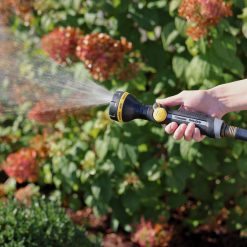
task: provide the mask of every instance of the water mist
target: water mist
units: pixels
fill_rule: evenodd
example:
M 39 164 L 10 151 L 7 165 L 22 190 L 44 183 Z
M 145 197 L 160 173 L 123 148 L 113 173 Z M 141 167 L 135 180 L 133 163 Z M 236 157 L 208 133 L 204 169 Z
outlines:
M 23 44 L 18 40 L 15 37 L 8 29 L 0 25 L 0 112 L 7 114 L 13 114 L 21 111 L 25 108 L 19 106 L 25 104 L 29 106 L 28 109 L 32 109 L 29 113 L 30 118 L 45 122 L 48 121 L 58 114 L 63 116 L 75 113 L 89 107 L 107 104 L 111 101 L 113 94 L 87 77 L 86 72 L 82 64 L 76 64 L 76 72 L 80 71 L 85 73 L 80 73 L 78 77 L 72 68 L 64 67 L 53 62 L 40 55 L 34 54 L 33 50 L 25 48 Z

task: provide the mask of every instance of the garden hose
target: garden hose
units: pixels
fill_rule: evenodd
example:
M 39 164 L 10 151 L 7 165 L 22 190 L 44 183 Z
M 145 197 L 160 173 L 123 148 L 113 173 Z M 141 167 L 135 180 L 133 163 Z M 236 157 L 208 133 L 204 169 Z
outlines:
M 146 105 L 142 104 L 132 95 L 127 92 L 117 91 L 113 96 L 111 103 L 110 101 L 109 115 L 111 119 L 120 122 L 128 122 L 135 119 L 143 119 L 151 121 L 156 123 L 163 124 L 168 124 L 172 122 L 175 122 L 179 124 L 186 123 L 184 124 L 195 123 L 196 128 L 199 128 L 202 134 L 212 138 L 230 137 L 241 140 L 247 141 L 247 130 L 232 126 L 227 124 L 222 120 L 218 118 L 214 118 L 202 113 L 194 112 L 190 112 L 182 109 L 180 110 L 174 110 L 167 108 L 163 107 L 156 103 L 153 105 Z

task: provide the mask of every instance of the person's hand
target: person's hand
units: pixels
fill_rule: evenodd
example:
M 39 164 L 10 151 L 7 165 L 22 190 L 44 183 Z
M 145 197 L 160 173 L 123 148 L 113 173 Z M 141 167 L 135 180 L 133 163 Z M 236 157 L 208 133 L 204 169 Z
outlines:
M 164 106 L 170 107 L 179 105 L 182 108 L 189 111 L 194 111 L 204 113 L 214 117 L 220 118 L 227 113 L 224 105 L 217 98 L 212 92 L 211 90 L 194 90 L 192 91 L 183 91 L 177 95 L 173 96 L 163 99 L 157 99 L 156 102 Z M 205 136 L 201 135 L 200 130 L 196 128 L 194 123 L 187 124 L 182 124 L 178 126 L 178 123 L 173 122 L 165 126 L 165 130 L 168 134 L 172 134 L 177 141 L 183 138 L 187 141 L 194 140 L 199 142 L 205 138 Z

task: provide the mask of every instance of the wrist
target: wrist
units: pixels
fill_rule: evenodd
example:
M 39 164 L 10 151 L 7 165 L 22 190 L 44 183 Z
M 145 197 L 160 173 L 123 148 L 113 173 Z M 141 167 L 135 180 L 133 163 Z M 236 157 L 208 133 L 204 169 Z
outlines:
M 207 92 L 210 96 L 213 101 L 215 101 L 216 106 L 218 109 L 219 114 L 217 114 L 223 116 L 226 114 L 232 111 L 235 111 L 228 93 L 227 92 L 227 91 L 223 84 L 207 90 Z
M 242 80 L 236 82 L 223 84 L 208 90 L 209 94 L 217 101 L 223 112 L 225 114 L 229 112 L 239 111 L 243 110 L 247 110 L 247 102 L 246 97 L 243 97 L 245 91 L 247 91 L 247 82 L 246 80 Z

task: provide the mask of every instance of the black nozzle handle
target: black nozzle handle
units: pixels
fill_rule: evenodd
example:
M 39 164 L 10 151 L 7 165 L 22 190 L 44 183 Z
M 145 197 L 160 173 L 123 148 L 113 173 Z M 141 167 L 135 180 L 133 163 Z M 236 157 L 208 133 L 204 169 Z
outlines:
M 197 128 L 199 128 L 199 129 L 202 134 L 212 138 L 230 137 L 236 139 L 240 140 L 247 141 L 247 130 L 237 127 L 226 124 L 223 120 L 209 116 L 205 114 L 196 112 L 192 112 L 181 109 L 180 110 L 176 110 L 166 109 L 167 111 L 167 117 L 165 121 L 162 123 L 167 124 L 173 122 L 175 122 L 179 124 L 186 123 L 184 124 L 194 123 Z
M 181 109 L 182 110 L 174 110 L 168 109 L 167 112 L 167 117 L 165 121 L 162 123 L 167 124 L 173 122 L 175 122 L 179 124 L 186 123 L 184 124 L 194 123 L 197 128 L 199 128 L 200 132 L 204 135 L 214 138 L 221 138 L 221 129 L 224 122 L 220 119 L 211 117 L 205 114 L 196 112 L 192 112 Z
M 132 95 L 127 92 L 121 91 L 116 91 L 110 103 L 109 112 L 110 118 L 116 121 L 121 122 L 128 122 L 135 119 L 145 119 L 156 123 L 163 124 L 168 124 L 172 122 L 179 124 L 186 123 L 184 124 L 194 123 L 197 128 L 198 128 L 202 134 L 212 138 L 230 137 L 242 140 L 247 141 L 247 130 L 232 126 L 227 124 L 221 119 L 212 117 L 202 113 L 194 112 L 187 111 L 183 109 L 175 110 L 163 107 L 158 104 L 150 105 L 145 105 L 141 103 Z

